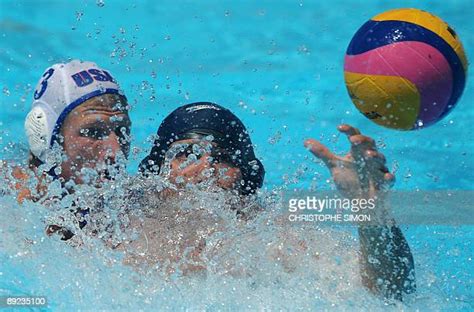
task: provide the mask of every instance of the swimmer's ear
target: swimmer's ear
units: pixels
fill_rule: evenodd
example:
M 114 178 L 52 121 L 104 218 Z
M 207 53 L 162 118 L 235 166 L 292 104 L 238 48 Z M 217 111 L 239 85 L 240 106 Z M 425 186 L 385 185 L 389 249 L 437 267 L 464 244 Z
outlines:
M 320 159 L 329 167 L 333 167 L 338 159 L 336 155 L 331 152 L 327 147 L 318 141 L 314 139 L 309 139 L 305 140 L 304 145 L 311 153 Z

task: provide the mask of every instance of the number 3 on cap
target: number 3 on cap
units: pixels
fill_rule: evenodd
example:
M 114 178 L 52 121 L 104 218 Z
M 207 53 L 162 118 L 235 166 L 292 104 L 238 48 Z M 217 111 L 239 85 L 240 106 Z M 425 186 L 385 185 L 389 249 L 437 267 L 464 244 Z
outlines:
M 37 100 L 43 95 L 47 88 L 47 83 L 49 78 L 53 75 L 55 69 L 51 68 L 50 69 L 42 75 L 43 79 L 40 84 L 41 84 L 41 88 L 38 92 L 38 90 L 35 90 L 34 95 L 34 99 Z

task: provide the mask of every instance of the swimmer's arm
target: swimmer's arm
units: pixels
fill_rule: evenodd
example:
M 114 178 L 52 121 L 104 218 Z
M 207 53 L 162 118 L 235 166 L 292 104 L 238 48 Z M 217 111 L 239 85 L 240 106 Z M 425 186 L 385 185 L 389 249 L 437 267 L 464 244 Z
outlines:
M 317 140 L 309 139 L 305 141 L 305 145 L 311 153 L 324 162 L 329 169 L 339 191 L 347 198 L 362 198 L 369 199 L 378 198 L 377 207 L 374 216 L 378 225 L 367 225 L 359 227 L 362 282 L 367 288 L 388 298 L 395 298 L 401 300 L 404 293 L 408 294 L 415 291 L 415 282 L 413 258 L 407 242 L 401 231 L 390 219 L 389 209 L 384 202 L 385 194 L 395 181 L 395 176 L 391 174 L 386 166 L 385 156 L 377 149 L 375 140 L 362 134 L 358 129 L 348 125 L 339 125 L 338 130 L 342 133 L 346 134 L 351 144 L 350 152 L 344 156 L 338 156 L 330 151 L 327 147 Z
M 395 225 L 363 225 L 358 228 L 360 243 L 360 259 L 362 283 L 366 287 L 373 292 L 382 295 L 388 299 L 392 299 L 403 300 L 403 295 L 413 293 L 416 289 L 413 257 L 408 244 L 400 228 Z

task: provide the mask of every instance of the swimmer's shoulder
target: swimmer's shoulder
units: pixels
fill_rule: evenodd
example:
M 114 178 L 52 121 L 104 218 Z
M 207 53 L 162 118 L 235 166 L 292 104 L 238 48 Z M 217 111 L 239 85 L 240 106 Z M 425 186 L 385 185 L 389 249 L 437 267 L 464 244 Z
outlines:
M 5 178 L 9 178 L 9 176 L 18 180 L 23 180 L 28 179 L 28 176 L 27 169 L 19 165 L 15 165 L 15 164 L 6 160 L 0 160 L 0 172 Z
M 0 175 L 9 185 L 11 189 L 17 192 L 17 200 L 20 204 L 25 200 L 34 200 L 33 196 L 28 183 L 32 177 L 38 180 L 33 171 L 29 168 L 25 168 L 24 166 L 16 165 L 14 163 L 3 160 L 0 160 Z
M 28 169 L 18 165 L 16 165 L 5 160 L 0 160 L 0 173 L 4 179 L 5 178 L 8 181 L 14 179 L 12 180 L 20 181 L 27 180 L 29 176 L 27 172 Z

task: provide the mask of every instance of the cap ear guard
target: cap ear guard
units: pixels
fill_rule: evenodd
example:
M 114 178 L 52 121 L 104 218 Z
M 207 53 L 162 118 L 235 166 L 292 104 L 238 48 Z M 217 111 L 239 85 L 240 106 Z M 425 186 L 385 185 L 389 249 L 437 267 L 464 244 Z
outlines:
M 50 147 L 50 142 L 57 115 L 47 104 L 41 101 L 35 101 L 33 107 L 26 117 L 25 124 L 25 130 L 29 144 L 31 153 L 44 163 L 45 157 L 46 152 Z
M 242 177 L 243 183 L 241 191 L 242 194 L 247 195 L 252 194 L 262 187 L 265 175 L 265 170 L 263 165 L 259 159 L 256 158 L 248 162 L 248 166 L 243 166 L 239 167 L 242 173 Z

